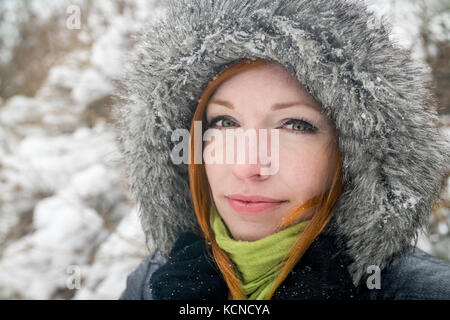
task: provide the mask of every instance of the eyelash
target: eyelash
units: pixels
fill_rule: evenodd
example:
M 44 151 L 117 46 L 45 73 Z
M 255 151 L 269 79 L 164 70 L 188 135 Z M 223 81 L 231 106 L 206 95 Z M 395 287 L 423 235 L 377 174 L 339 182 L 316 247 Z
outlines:
M 317 130 L 317 128 L 313 125 L 309 123 L 306 119 L 300 118 L 290 118 L 283 122 L 283 126 L 289 124 L 303 124 L 307 127 L 303 130 L 300 130 L 286 129 L 296 134 L 314 134 Z M 222 120 L 229 120 L 235 123 L 237 122 L 233 120 L 230 117 L 221 115 L 222 116 L 217 116 L 212 119 L 208 122 L 207 121 L 206 127 L 207 129 L 213 127 L 215 127 L 214 124 Z M 217 128 L 229 128 L 231 127 L 226 127 L 220 126 Z

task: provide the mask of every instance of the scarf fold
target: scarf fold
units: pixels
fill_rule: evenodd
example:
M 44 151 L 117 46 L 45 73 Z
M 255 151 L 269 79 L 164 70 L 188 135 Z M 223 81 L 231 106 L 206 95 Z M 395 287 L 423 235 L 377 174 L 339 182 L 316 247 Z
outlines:
M 215 239 L 219 247 L 227 253 L 239 272 L 241 282 L 243 291 L 248 300 L 264 300 L 269 293 L 276 276 L 283 265 L 291 248 L 310 221 L 304 221 L 258 240 L 254 241 L 248 241 L 234 240 L 215 206 L 211 204 L 210 217 L 210 224 L 215 235 Z

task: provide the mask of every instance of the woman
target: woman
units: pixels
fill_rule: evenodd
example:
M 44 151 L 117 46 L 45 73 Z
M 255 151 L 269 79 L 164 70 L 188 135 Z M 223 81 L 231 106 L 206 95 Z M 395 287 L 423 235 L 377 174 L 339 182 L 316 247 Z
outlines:
M 231 0 L 169 1 L 167 16 L 148 29 L 139 42 L 140 50 L 125 84 L 125 105 L 119 108 L 122 147 L 130 174 L 130 184 L 141 213 L 141 220 L 149 246 L 156 249 L 129 277 L 121 299 L 450 299 L 450 265 L 415 248 L 418 232 L 426 226 L 432 205 L 438 199 L 443 174 L 449 161 L 449 146 L 436 127 L 436 115 L 425 69 L 389 39 L 389 30 L 370 13 L 363 4 L 341 0 L 261 0 L 253 1 Z M 240 149 L 231 143 L 249 132 L 249 144 Z M 179 129 L 189 130 L 189 148 L 180 139 Z M 178 157 L 190 160 L 181 164 Z

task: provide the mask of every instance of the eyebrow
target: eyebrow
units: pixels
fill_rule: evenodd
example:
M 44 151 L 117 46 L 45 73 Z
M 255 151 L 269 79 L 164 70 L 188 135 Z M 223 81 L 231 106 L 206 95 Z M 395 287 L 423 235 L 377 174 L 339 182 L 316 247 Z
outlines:
M 272 104 L 271 110 L 278 110 L 287 108 L 295 106 L 304 106 L 320 111 L 319 108 L 310 104 L 305 104 L 301 102 L 288 102 L 284 103 L 277 103 L 273 105 Z M 219 100 L 215 99 L 210 101 L 210 103 L 213 103 L 221 105 L 230 109 L 234 110 L 234 106 L 229 102 L 224 100 Z

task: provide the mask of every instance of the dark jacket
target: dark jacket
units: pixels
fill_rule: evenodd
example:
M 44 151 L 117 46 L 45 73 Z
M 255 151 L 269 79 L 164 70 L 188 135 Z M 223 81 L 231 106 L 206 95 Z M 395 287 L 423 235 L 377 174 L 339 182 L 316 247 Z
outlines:
M 434 257 L 417 248 L 401 259 L 394 259 L 381 272 L 379 289 L 366 283 L 375 283 L 367 278 L 374 274 L 371 270 L 358 286 L 353 285 L 351 277 L 347 270 L 350 259 L 343 251 L 338 251 L 332 236 L 320 235 L 312 244 L 305 254 L 276 292 L 272 300 L 347 299 L 380 300 L 403 299 L 450 299 L 450 264 Z M 119 299 L 132 300 L 150 299 L 157 300 L 226 300 L 228 296 L 228 289 L 203 239 L 190 232 L 186 232 L 181 234 L 171 251 L 166 263 L 156 252 L 148 256 L 127 279 L 127 286 Z

